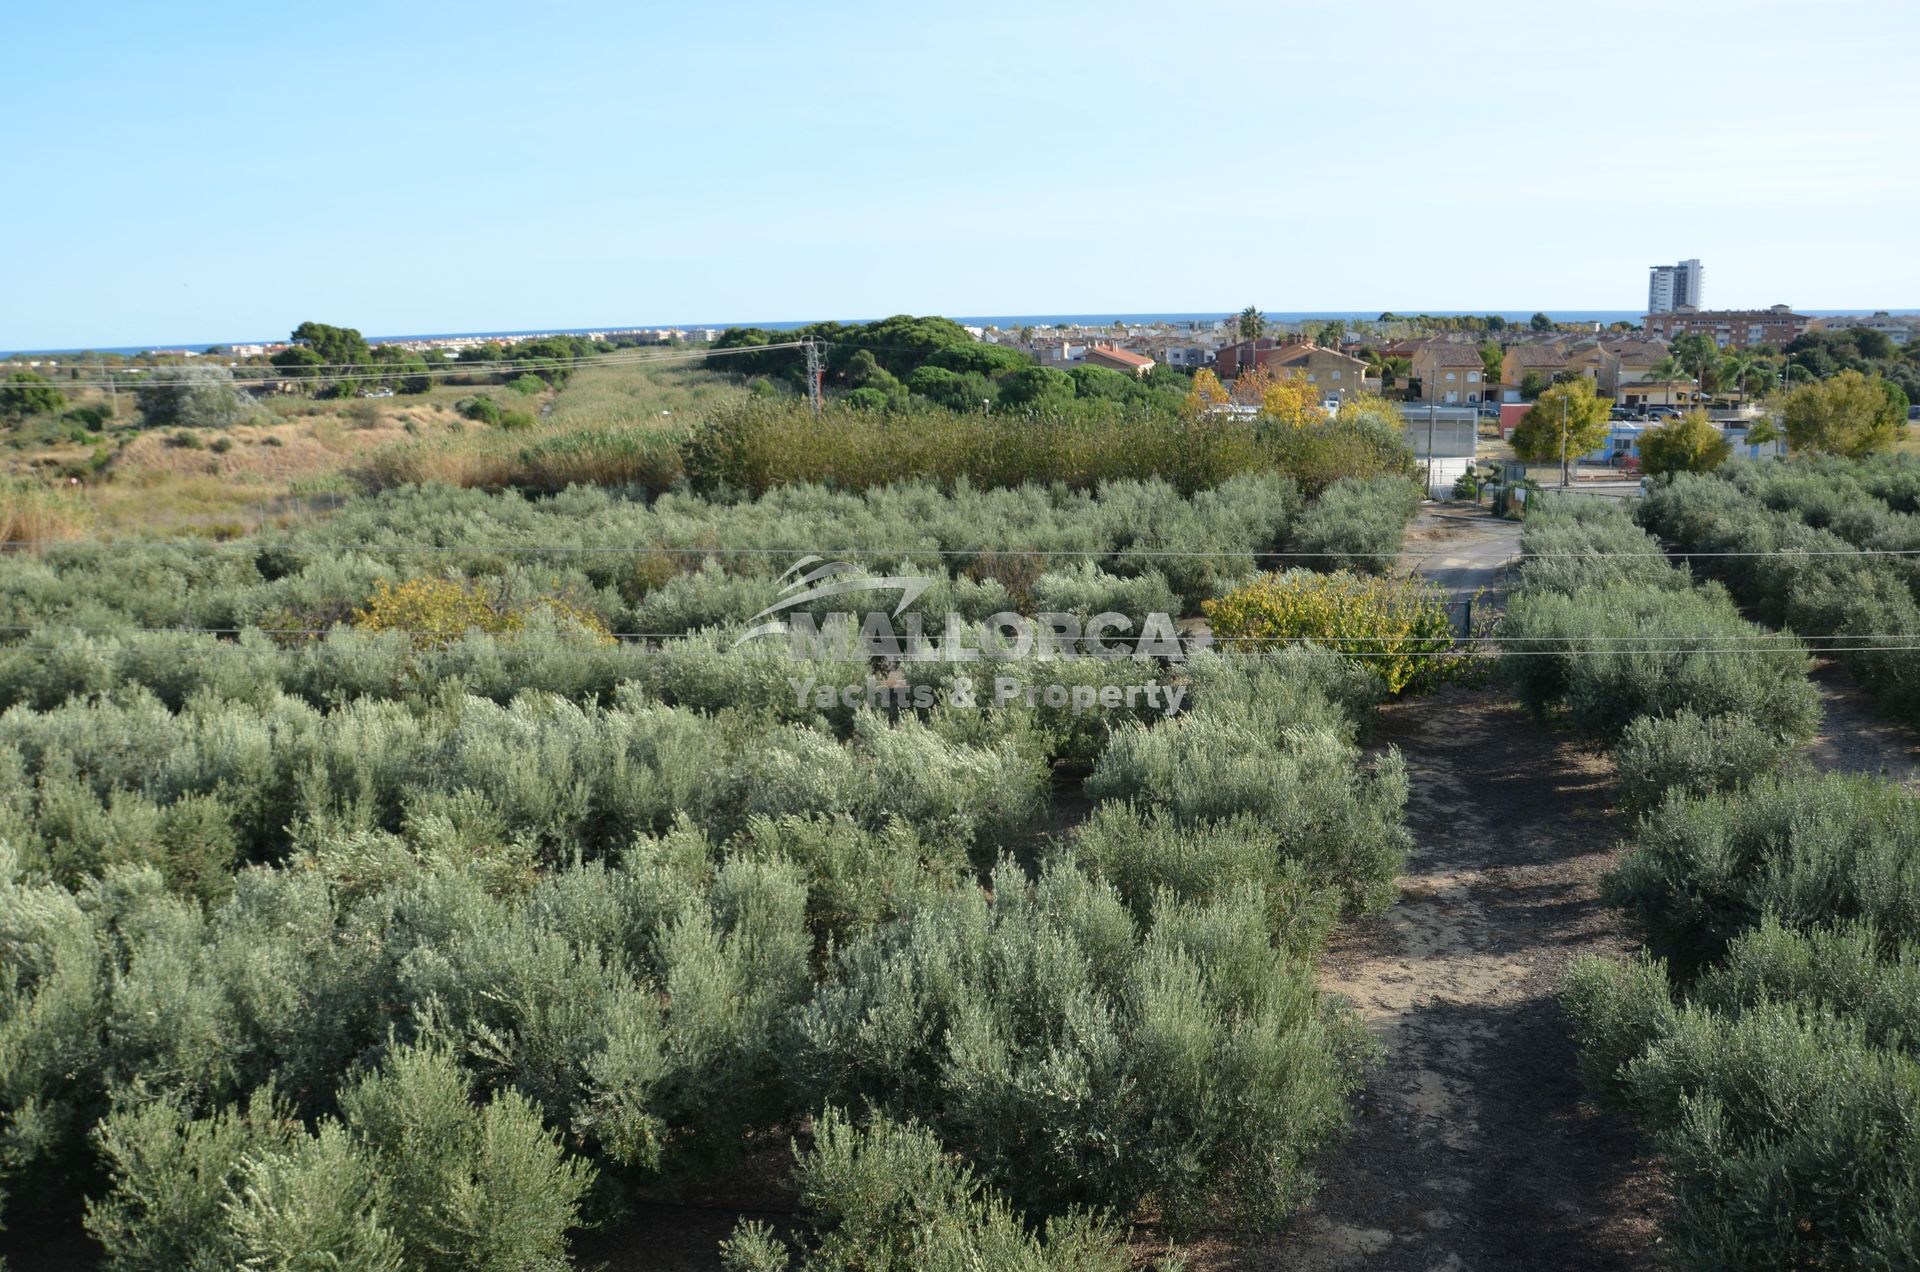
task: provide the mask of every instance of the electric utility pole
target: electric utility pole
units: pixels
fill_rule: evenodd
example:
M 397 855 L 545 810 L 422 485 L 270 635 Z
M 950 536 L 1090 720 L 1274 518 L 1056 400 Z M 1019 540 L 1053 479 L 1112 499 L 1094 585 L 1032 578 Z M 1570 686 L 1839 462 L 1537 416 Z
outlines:
M 1567 402 L 1564 394 L 1561 400 L 1562 409 L 1560 457 L 1561 477 L 1561 487 L 1564 491 L 1568 486 L 1567 451 Z
M 821 347 L 818 341 L 811 337 L 805 337 L 802 342 L 807 361 L 807 371 L 808 391 L 816 418 L 820 416 L 822 409 L 823 379 L 823 357 Z
M 1434 497 L 1434 449 L 1435 402 L 1429 397 L 1429 413 L 1426 444 L 1427 471 L 1426 476 L 1427 491 L 1429 498 Z

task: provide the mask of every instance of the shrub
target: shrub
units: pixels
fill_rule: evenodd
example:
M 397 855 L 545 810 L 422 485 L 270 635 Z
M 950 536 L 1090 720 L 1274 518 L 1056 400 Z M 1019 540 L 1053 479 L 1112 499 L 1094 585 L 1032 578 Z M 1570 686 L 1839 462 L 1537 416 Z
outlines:
M 1131 804 L 1105 800 L 1067 841 L 1071 860 L 1086 873 L 1114 887 L 1140 924 L 1148 923 L 1154 905 L 1165 896 L 1186 903 L 1209 903 L 1235 896 L 1253 885 L 1265 897 L 1270 931 L 1277 945 L 1306 958 L 1316 954 L 1340 913 L 1340 894 L 1324 880 L 1316 881 L 1286 833 L 1257 817 L 1247 816 L 1185 826 L 1161 809 L 1146 811 Z
M 1022 1208 L 1049 1214 L 1089 1206 L 1130 1213 L 1150 1196 L 1175 1228 L 1206 1218 L 1267 1224 L 1290 1212 L 1312 1186 L 1305 1164 L 1343 1121 L 1359 1037 L 1320 1008 L 1308 966 L 1271 946 L 1262 898 L 1250 891 L 1206 906 L 1161 902 L 1143 935 L 1116 894 L 1069 869 L 1050 868 L 1034 886 L 1010 863 L 995 870 L 990 897 L 971 892 L 870 933 L 841 952 L 832 978 L 798 1018 L 787 1064 L 793 1090 L 833 1105 L 871 1104 L 885 1116 L 922 1122 Z
M 1411 580 L 1374 578 L 1341 571 L 1324 575 L 1297 570 L 1266 575 L 1201 607 L 1212 623 L 1215 636 L 1252 652 L 1313 641 L 1373 672 L 1394 696 L 1430 686 L 1445 673 L 1453 640 L 1451 617 L 1445 596 L 1432 584 Z
M 1829 775 L 1760 779 L 1737 793 L 1668 801 L 1643 818 L 1631 841 L 1631 850 L 1609 881 L 1609 896 L 1642 923 L 1657 947 L 1688 969 L 1719 959 L 1729 942 L 1770 914 L 1793 930 L 1858 919 L 1889 935 L 1920 931 L 1920 800 L 1893 785 L 1870 777 Z
M 1667 560 L 1657 540 L 1636 526 L 1622 501 L 1543 496 L 1529 500 L 1521 544 L 1523 558 L 1513 578 L 1517 591 L 1550 591 L 1570 594 L 1586 589 L 1627 583 L 1680 592 L 1693 586 L 1689 574 Z
M 529 374 L 522 374 L 507 382 L 506 386 L 509 391 L 525 396 L 537 395 L 546 392 L 549 386 L 541 377 Z
M 394 1053 L 384 1067 L 341 1092 L 342 1119 L 306 1133 L 258 1094 L 244 1113 L 233 1109 L 192 1121 L 165 1100 L 115 1111 L 102 1126 L 102 1145 L 115 1179 L 107 1199 L 89 1207 L 88 1227 L 117 1266 L 202 1267 L 256 1265 L 284 1255 L 356 1269 L 565 1269 L 565 1237 L 593 1173 L 565 1157 L 528 1101 L 507 1093 L 477 1108 L 470 1104 L 467 1079 L 445 1053 L 411 1047 Z
M 504 409 L 489 395 L 481 394 L 460 399 L 455 405 L 456 412 L 466 419 L 492 425 L 499 425 Z
M 145 375 L 134 390 L 145 428 L 175 427 L 220 429 L 251 421 L 259 416 L 260 408 L 253 398 L 238 389 L 228 368 L 206 365 L 156 367 Z
M 769 735 L 764 747 L 744 758 L 737 777 L 740 814 L 845 816 L 876 830 L 895 817 L 907 819 L 924 838 L 959 844 L 989 864 L 1001 850 L 1022 847 L 1043 807 L 1047 776 L 1039 757 L 1011 743 L 979 745 L 950 741 L 929 725 L 908 718 L 890 726 L 876 713 L 863 710 L 855 718 L 852 740 L 844 747 L 816 730 L 793 728 Z
M 1757 928 L 1731 941 L 1724 959 L 1707 970 L 1688 991 L 1696 1003 L 1730 1016 L 1773 1003 L 1824 1012 L 1858 1024 L 1868 1045 L 1902 1051 L 1920 1060 L 1920 949 L 1912 942 L 1892 943 L 1868 925 L 1821 926 L 1797 932 L 1768 917 Z
M 521 431 L 530 430 L 535 427 L 537 420 L 533 413 L 525 410 L 510 409 L 502 411 L 495 425 L 504 431 Z
M 1327 554 L 1308 563 L 1318 570 L 1389 574 L 1400 553 L 1406 527 L 1421 505 L 1419 489 L 1398 475 L 1363 478 L 1347 477 L 1335 482 L 1308 506 L 1295 525 L 1290 544 L 1293 552 Z
M 111 1266 L 122 1268 L 203 1268 L 238 1266 L 248 1251 L 230 1226 L 226 1207 L 243 1185 L 248 1156 L 284 1151 L 299 1139 L 299 1125 L 284 1109 L 275 1109 L 270 1090 L 261 1090 L 243 1107 L 231 1107 L 199 1120 L 189 1117 L 176 1102 L 161 1099 L 117 1107 L 97 1128 L 98 1145 L 114 1183 L 104 1199 L 87 1203 L 86 1230 L 103 1248 Z
M 1632 721 L 1643 716 L 1671 716 L 1687 709 L 1700 716 L 1742 714 L 1768 733 L 1797 743 L 1811 737 L 1819 718 L 1818 693 L 1806 677 L 1809 661 L 1803 648 L 1789 636 L 1775 636 L 1740 618 L 1723 591 L 1713 590 L 1674 591 L 1631 584 L 1617 584 L 1573 593 L 1529 592 L 1513 597 L 1501 624 L 1502 672 L 1526 705 L 1539 714 L 1564 703 L 1575 729 L 1606 741 L 1616 739 Z
M 1102 1216 L 1076 1211 L 1054 1218 L 1038 1233 L 999 1196 L 986 1188 L 966 1166 L 954 1160 L 924 1127 L 874 1116 L 861 1126 L 831 1107 L 816 1120 L 814 1148 L 799 1158 L 796 1182 L 813 1240 L 800 1266 L 810 1272 L 912 1272 L 921 1268 L 972 1267 L 1028 1272 L 1123 1272 L 1133 1265 L 1122 1233 Z M 780 1272 L 790 1266 L 786 1252 L 763 1225 L 743 1224 L 722 1247 L 722 1264 L 730 1272 Z
M 1769 998 L 1728 1011 L 1671 1003 L 1663 970 L 1656 964 L 1618 965 L 1595 960 L 1577 965 L 1567 994 L 1589 1079 L 1638 1115 L 1666 1156 L 1674 1179 L 1675 1206 L 1663 1225 L 1675 1262 L 1690 1267 L 1725 1269 L 1784 1266 L 1895 1267 L 1905 1261 L 1920 1230 L 1920 1179 L 1911 1168 L 1920 1146 L 1920 1064 L 1868 1044 L 1857 1024 L 1818 1007 Z
M 1785 622 L 1814 636 L 1833 636 L 1838 658 L 1890 710 L 1908 716 L 1920 702 L 1920 674 L 1911 655 L 1886 638 L 1909 630 L 1920 618 L 1914 595 L 1920 576 L 1906 556 L 1854 554 L 1856 545 L 1903 555 L 1920 543 L 1920 521 L 1874 503 L 1852 474 L 1861 467 L 1830 460 L 1781 466 L 1730 465 L 1714 478 L 1680 474 L 1665 479 L 1641 505 L 1642 520 L 1686 550 L 1708 554 L 1694 559 L 1696 568 L 1716 575 L 1768 622 Z
M 485 584 L 445 578 L 415 578 L 393 586 L 384 579 L 376 580 L 373 596 L 352 616 L 355 628 L 373 632 L 395 631 L 406 633 L 418 648 L 443 648 L 471 632 L 498 634 L 523 631 L 530 610 L 544 609 L 556 621 L 575 628 L 608 645 L 614 641 L 597 615 L 567 601 L 550 597 L 518 605 L 511 604 Z
M 1657 805 L 1670 790 L 1689 797 L 1732 791 L 1779 773 L 1784 762 L 1795 752 L 1794 744 L 1739 714 L 1704 718 L 1685 708 L 1672 717 L 1638 717 L 1628 724 L 1614 753 L 1615 768 L 1629 808 L 1646 809 Z
M 1370 766 L 1364 765 L 1356 747 L 1333 731 L 1300 724 L 1269 731 L 1230 714 L 1199 712 L 1147 728 L 1128 725 L 1117 732 L 1087 780 L 1086 791 L 1095 798 L 1125 800 L 1162 809 L 1183 826 L 1199 826 L 1246 817 L 1261 823 L 1283 856 L 1295 860 L 1312 886 L 1332 889 L 1351 910 L 1376 909 L 1390 903 L 1408 844 L 1400 820 L 1407 793 L 1406 770 L 1393 750 Z
M 1571 964 L 1559 998 L 1572 1023 L 1572 1031 L 1579 1048 L 1578 1072 L 1587 1088 L 1615 1109 L 1627 1109 L 1628 1097 L 1625 1082 L 1626 1066 L 1672 1032 L 1677 1014 L 1665 965 L 1642 954 L 1630 960 L 1614 960 L 1591 956 L 1580 957 Z
M 1704 410 L 1697 409 L 1647 430 L 1639 441 L 1643 469 L 1650 477 L 1675 471 L 1710 472 L 1726 462 L 1733 450 L 1719 426 L 1709 420 Z
M 1109 574 L 1090 561 L 1084 561 L 1040 575 L 1031 586 L 1029 601 L 1035 613 L 1065 613 L 1083 619 L 1101 613 L 1119 613 L 1131 618 L 1136 631 L 1147 615 L 1158 613 L 1178 616 L 1182 604 L 1158 571 L 1149 570 L 1130 579 Z

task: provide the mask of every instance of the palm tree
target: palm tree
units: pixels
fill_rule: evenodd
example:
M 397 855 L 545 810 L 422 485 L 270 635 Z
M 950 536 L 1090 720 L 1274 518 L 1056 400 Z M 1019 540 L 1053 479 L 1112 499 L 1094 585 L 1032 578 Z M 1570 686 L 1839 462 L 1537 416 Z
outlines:
M 1747 383 L 1761 364 L 1753 355 L 1737 350 L 1728 350 L 1720 359 L 1717 369 L 1718 378 L 1721 384 L 1731 384 L 1740 395 L 1744 405 Z
M 1241 340 L 1256 340 L 1263 335 L 1266 327 L 1265 317 L 1256 306 L 1248 305 L 1238 316 L 1238 330 Z
M 1671 405 L 1671 384 L 1677 381 L 1682 381 L 1690 379 L 1687 365 L 1680 359 L 1670 353 L 1650 367 L 1648 374 L 1649 381 L 1669 385 L 1666 405 Z

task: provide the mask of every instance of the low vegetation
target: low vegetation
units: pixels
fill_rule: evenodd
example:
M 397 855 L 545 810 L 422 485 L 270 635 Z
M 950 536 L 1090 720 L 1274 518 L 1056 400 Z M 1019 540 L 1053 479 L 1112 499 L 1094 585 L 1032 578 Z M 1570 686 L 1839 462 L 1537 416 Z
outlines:
M 802 1225 L 788 1234 L 744 1224 L 720 1251 L 728 1268 L 892 1266 L 929 1257 L 980 1266 L 1111 1268 L 1131 1264 L 1130 1225 L 1270 1227 L 1312 1195 L 1312 1163 L 1341 1132 L 1370 1044 L 1343 1008 L 1317 991 L 1314 961 L 1339 917 L 1385 906 L 1406 850 L 1404 765 L 1358 744 L 1384 683 L 1322 647 L 1004 664 L 979 703 L 955 695 L 970 664 L 795 656 L 778 640 L 733 646 L 801 548 L 824 548 L 879 575 L 923 573 L 925 613 L 1186 611 L 1252 578 L 1314 504 L 1269 466 L 1188 494 L 1163 478 L 986 488 L 966 482 L 667 493 L 647 502 L 577 485 L 551 498 L 416 486 L 347 501 L 330 519 L 227 542 L 53 543 L 0 560 L 9 630 L 0 652 L 0 1174 L 9 1224 L 80 1221 L 114 1267 L 272 1265 L 318 1253 L 354 1267 L 563 1267 L 572 1237 L 628 1203 L 734 1181 L 754 1155 L 792 1152 Z M 1374 536 L 1409 505 L 1400 488 L 1357 486 L 1338 497 Z M 1055 787 L 1083 775 L 1089 817 L 1062 831 Z
M 1540 504 L 1529 511 L 1526 544 L 1556 553 L 1530 562 L 1505 626 L 1511 681 L 1536 708 L 1563 704 L 1574 727 L 1617 744 L 1615 755 L 1627 802 L 1639 815 L 1625 855 L 1606 887 L 1646 938 L 1651 952 L 1636 961 L 1579 960 L 1562 994 L 1581 1047 L 1581 1076 L 1602 1102 L 1639 1120 L 1667 1160 L 1675 1202 L 1663 1221 L 1668 1261 L 1685 1269 L 1899 1267 L 1920 1235 L 1920 1192 L 1910 1165 L 1920 1147 L 1920 1073 L 1912 1047 L 1920 909 L 1920 800 L 1882 778 L 1812 774 L 1795 753 L 1818 719 L 1801 642 L 1742 621 L 1718 581 L 1695 587 L 1685 568 L 1666 564 L 1617 506 Z M 1667 477 L 1643 509 L 1649 525 L 1681 529 L 1685 546 L 1740 543 L 1743 528 L 1806 543 L 1807 526 L 1785 527 L 1759 509 L 1739 510 L 1744 482 L 1797 481 L 1791 469 L 1744 477 L 1738 467 L 1725 477 Z M 1820 569 L 1792 556 L 1716 555 L 1693 564 L 1736 582 Z M 1770 616 L 1818 614 L 1822 596 L 1774 595 Z

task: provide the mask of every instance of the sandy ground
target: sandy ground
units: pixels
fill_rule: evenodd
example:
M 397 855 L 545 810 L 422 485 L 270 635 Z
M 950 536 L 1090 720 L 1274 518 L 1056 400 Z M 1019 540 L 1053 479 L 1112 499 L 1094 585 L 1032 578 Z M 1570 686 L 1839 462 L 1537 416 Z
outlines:
M 1833 663 L 1823 663 L 1812 677 L 1821 694 L 1823 726 L 1808 749 L 1808 757 L 1816 767 L 1826 771 L 1868 773 L 1898 781 L 1912 788 L 1920 788 L 1920 735 L 1874 711 L 1871 697 Z
M 1618 827 L 1609 808 L 1610 768 L 1487 691 L 1452 690 L 1388 708 L 1380 741 L 1401 746 L 1414 781 L 1407 818 L 1417 840 L 1396 906 L 1341 932 L 1323 966 L 1323 986 L 1351 1001 L 1387 1051 L 1360 1100 L 1353 1132 L 1324 1167 L 1319 1199 L 1290 1230 L 1269 1241 L 1196 1249 L 1196 1267 L 1320 1270 L 1643 1268 L 1655 1258 L 1654 1221 L 1663 1198 L 1659 1176 L 1626 1124 L 1586 1110 L 1573 1069 L 1574 1051 L 1553 996 L 1569 960 L 1582 953 L 1625 954 L 1633 945 L 1598 897 L 1598 879 L 1614 859 Z

